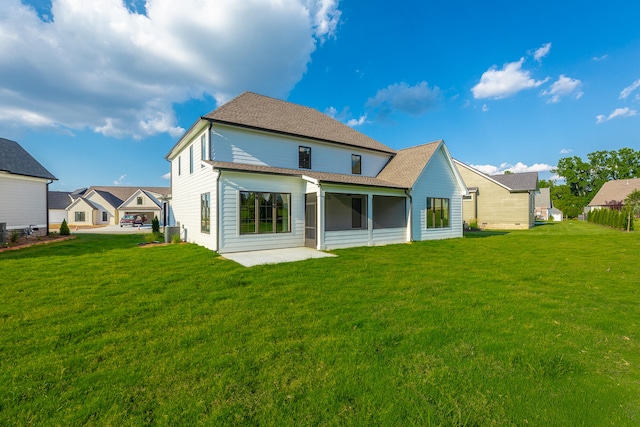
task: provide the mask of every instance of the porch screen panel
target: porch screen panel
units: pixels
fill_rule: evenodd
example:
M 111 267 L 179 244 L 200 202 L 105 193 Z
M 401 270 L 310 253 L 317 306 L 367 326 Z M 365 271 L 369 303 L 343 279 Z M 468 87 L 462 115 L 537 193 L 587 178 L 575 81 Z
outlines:
M 406 204 L 406 200 L 404 197 L 392 196 L 373 196 L 372 205 L 373 203 L 373 223 L 374 229 L 397 228 L 402 228 L 407 226 Z

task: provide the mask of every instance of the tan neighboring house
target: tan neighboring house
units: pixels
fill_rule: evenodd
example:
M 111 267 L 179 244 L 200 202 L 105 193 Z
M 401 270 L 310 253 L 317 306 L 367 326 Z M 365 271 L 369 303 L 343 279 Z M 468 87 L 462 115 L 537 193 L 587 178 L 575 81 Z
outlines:
M 628 195 L 635 190 L 640 190 L 640 178 L 632 178 L 628 179 L 614 180 L 606 182 L 596 194 L 587 207 L 588 211 L 622 203 L 623 203 Z
M 455 164 L 469 191 L 468 195 L 463 198 L 463 219 L 468 224 L 476 221 L 480 229 L 529 229 L 535 225 L 535 196 L 538 184 L 538 172 L 517 173 L 500 175 L 488 175 L 466 164 L 454 159 Z
M 135 187 L 113 186 L 93 186 L 86 190 L 82 196 L 74 199 L 66 209 L 69 226 L 117 225 L 123 216 L 129 214 L 145 218 L 144 224 L 150 224 L 155 216 L 163 223 L 164 211 L 166 200 L 170 192 L 170 187 Z

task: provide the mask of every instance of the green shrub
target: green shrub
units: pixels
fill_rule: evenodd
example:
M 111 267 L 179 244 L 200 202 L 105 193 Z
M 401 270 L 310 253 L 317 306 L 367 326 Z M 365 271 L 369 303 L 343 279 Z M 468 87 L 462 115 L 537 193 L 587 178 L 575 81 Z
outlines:
M 60 227 L 59 234 L 65 236 L 70 235 L 70 230 L 66 221 L 66 219 L 63 219 L 63 221 Z
M 157 217 L 154 217 L 152 221 L 152 230 L 154 233 L 158 233 L 160 229 L 160 226 L 159 221 Z
M 171 241 L 173 243 L 180 243 L 181 241 L 180 235 L 178 234 L 176 234 L 172 236 Z
M 14 229 L 14 230 L 11 231 L 10 239 L 12 243 L 15 243 L 17 240 L 19 236 L 19 235 L 18 231 Z

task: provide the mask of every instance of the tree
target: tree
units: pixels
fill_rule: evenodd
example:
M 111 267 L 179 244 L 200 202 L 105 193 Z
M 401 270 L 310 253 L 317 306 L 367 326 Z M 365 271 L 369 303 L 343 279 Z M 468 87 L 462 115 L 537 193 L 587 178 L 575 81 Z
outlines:
M 70 235 L 70 230 L 66 221 L 66 219 L 63 219 L 63 221 L 60 227 L 60 232 L 59 230 L 60 235 Z
M 625 200 L 625 205 L 628 211 L 627 224 L 627 232 L 630 232 L 631 226 L 632 218 L 635 218 L 640 212 L 640 190 L 636 189 L 629 194 Z
M 640 152 L 629 148 L 622 148 L 616 151 L 595 151 L 587 155 L 588 161 L 584 161 L 580 157 L 574 156 L 560 159 L 556 168 L 550 171 L 564 178 L 566 184 L 556 186 L 554 191 L 552 186 L 552 199 L 557 207 L 565 212 L 567 216 L 572 217 L 569 212 L 580 212 L 607 181 L 613 180 L 640 177 Z M 569 210 L 565 211 L 560 205 L 568 206 Z M 560 201 L 560 197 L 565 200 Z

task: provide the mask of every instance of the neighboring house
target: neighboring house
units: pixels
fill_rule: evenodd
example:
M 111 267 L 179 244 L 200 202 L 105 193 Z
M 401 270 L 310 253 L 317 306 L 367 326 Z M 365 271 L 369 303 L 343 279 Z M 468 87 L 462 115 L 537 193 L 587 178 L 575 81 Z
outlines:
M 166 156 L 171 165 L 172 198 L 171 205 L 183 239 L 222 253 L 253 250 L 307 246 L 321 250 L 338 248 L 407 242 L 414 240 L 441 239 L 462 236 L 462 196 L 466 194 L 466 188 L 443 141 L 436 142 L 396 151 L 314 109 L 247 92 L 197 120 Z
M 550 188 L 540 188 L 538 192 L 535 195 L 535 218 L 538 220 L 546 221 L 550 220 L 555 221 L 562 221 L 563 215 L 561 211 L 553 207 L 550 195 Z
M 535 216 L 534 211 L 535 199 L 538 183 L 538 172 L 516 173 L 490 176 L 474 168 L 459 161 L 453 160 L 469 190 L 469 194 L 465 198 L 463 202 L 463 217 L 465 222 L 469 223 L 476 222 L 481 229 L 529 229 L 535 225 Z
M 170 189 L 169 187 L 135 187 L 113 186 L 93 186 L 85 190 L 82 195 L 76 198 L 66 207 L 68 224 L 75 226 L 102 225 L 117 225 L 122 217 L 127 213 L 146 218 L 145 223 L 149 225 L 155 216 L 161 223 L 165 223 L 167 200 Z
M 66 209 L 74 200 L 72 196 L 72 192 L 54 191 L 48 191 L 48 199 L 49 221 L 50 225 L 60 225 L 65 219 L 68 223 L 68 213 Z
M 43 166 L 16 142 L 0 137 L 0 223 L 5 223 L 7 231 L 17 230 L 21 233 L 30 225 L 36 235 L 48 235 L 48 218 L 47 197 L 48 185 L 57 178 Z
M 640 178 L 632 178 L 628 179 L 614 180 L 605 183 L 596 194 L 592 200 L 587 206 L 588 210 L 598 209 L 600 208 L 619 205 L 623 204 L 628 195 L 632 193 L 635 190 L 640 190 Z

